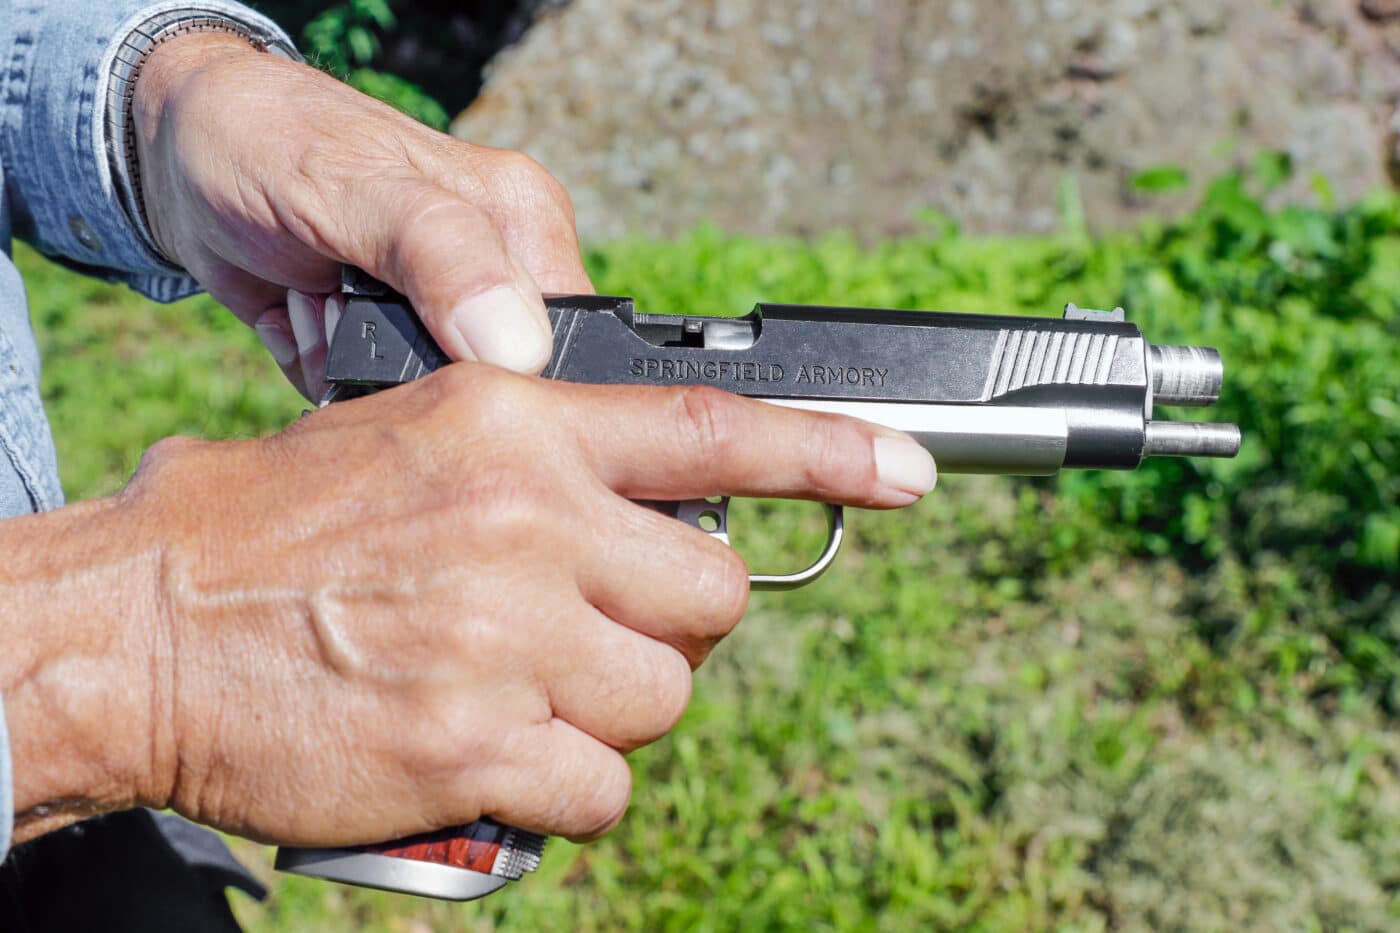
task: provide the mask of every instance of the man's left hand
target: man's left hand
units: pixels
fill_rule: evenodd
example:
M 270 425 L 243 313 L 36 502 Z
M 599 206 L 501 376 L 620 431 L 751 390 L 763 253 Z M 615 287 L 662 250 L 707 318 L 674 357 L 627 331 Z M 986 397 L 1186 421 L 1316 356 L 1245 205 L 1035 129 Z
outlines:
M 359 266 L 407 295 L 442 348 L 454 359 L 486 361 L 529 374 L 541 370 L 552 348 L 542 294 L 593 291 L 581 262 L 571 203 L 562 186 L 539 164 L 521 153 L 473 145 L 439 133 L 311 68 L 259 52 L 235 36 L 202 34 L 183 37 L 158 48 L 142 69 L 134 103 L 140 175 L 149 222 L 159 247 L 258 333 L 292 382 L 310 398 L 320 394 L 328 332 L 338 315 L 339 270 L 344 263 Z

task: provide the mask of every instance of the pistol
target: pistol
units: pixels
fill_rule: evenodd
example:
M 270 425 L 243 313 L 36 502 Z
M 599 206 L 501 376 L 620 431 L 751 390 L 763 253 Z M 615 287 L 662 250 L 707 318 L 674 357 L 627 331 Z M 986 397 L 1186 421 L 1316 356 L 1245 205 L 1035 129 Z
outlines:
M 555 342 L 543 378 L 595 384 L 712 386 L 781 406 L 849 415 L 909 433 L 933 454 L 941 474 L 1051 475 L 1065 469 L 1136 469 L 1148 456 L 1234 457 L 1240 448 L 1241 433 L 1235 424 L 1154 420 L 1156 406 L 1207 407 L 1217 402 L 1224 380 L 1223 360 L 1212 347 L 1151 345 L 1120 308 L 1104 312 L 1067 305 L 1062 318 L 764 304 L 739 318 L 638 312 L 631 298 L 578 294 L 545 298 Z M 396 842 L 345 849 L 280 849 L 278 869 L 353 884 L 455 900 L 483 897 L 538 866 L 545 838 L 484 818 L 474 823 Z M 324 405 L 413 381 L 450 362 L 420 321 L 406 298 L 356 269 L 346 269 L 342 287 L 346 304 L 328 349 Z M 844 525 L 841 507 L 827 506 L 827 544 L 814 564 L 794 573 L 750 575 L 753 590 L 789 590 L 812 582 L 830 566 L 839 552 Z M 726 497 L 709 500 L 648 504 L 729 543 Z

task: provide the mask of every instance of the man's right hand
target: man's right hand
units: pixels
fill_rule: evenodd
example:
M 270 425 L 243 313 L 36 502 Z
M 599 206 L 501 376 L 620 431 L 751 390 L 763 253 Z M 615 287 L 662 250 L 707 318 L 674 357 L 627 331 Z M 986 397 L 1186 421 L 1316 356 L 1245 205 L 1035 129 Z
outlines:
M 150 450 L 126 491 L 106 506 L 72 513 L 67 538 L 79 552 L 30 575 L 50 585 L 31 599 L 56 601 L 66 617 L 85 612 L 95 639 L 84 654 L 123 685 L 95 695 L 96 666 L 76 667 L 53 652 L 27 664 L 45 680 L 41 695 L 4 682 L 15 744 L 16 803 L 21 815 L 81 789 L 42 785 L 47 774 L 77 780 L 51 759 L 64 745 L 18 739 L 104 715 L 78 757 L 107 763 L 107 796 L 87 802 L 89 811 L 128 802 L 172 808 L 192 819 L 252 838 L 294 845 L 340 845 L 387 839 L 490 815 L 523 828 L 584 840 L 617 823 L 630 797 L 630 773 L 621 755 L 668 732 L 688 704 L 691 672 L 741 617 L 749 594 L 744 563 L 732 550 L 699 531 L 629 501 L 732 495 L 807 498 L 878 508 L 909 505 L 935 483 L 933 460 L 909 438 L 853 419 L 783 409 L 704 388 L 639 389 L 550 383 L 482 364 L 456 364 L 410 385 L 317 411 L 272 438 L 235 442 L 164 441 Z M 6 534 L 27 527 L 29 550 L 51 548 L 61 512 L 0 524 Z M 108 578 L 151 588 L 128 598 L 93 583 Z

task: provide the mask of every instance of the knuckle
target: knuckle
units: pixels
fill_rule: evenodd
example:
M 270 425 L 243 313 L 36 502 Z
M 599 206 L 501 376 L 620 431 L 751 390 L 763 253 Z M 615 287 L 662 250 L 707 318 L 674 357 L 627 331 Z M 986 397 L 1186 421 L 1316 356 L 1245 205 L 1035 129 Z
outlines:
M 143 453 L 138 466 L 138 471 L 153 471 L 167 468 L 182 458 L 203 448 L 207 442 L 182 435 L 173 435 L 158 440 Z
M 470 436 L 474 444 L 482 439 L 479 435 L 503 431 L 517 433 L 538 422 L 539 407 L 533 404 L 533 390 L 528 379 L 495 367 L 467 364 L 444 366 L 422 382 L 428 395 L 431 416 L 449 421 Z
M 541 166 L 540 173 L 531 179 L 527 191 L 529 196 L 528 208 L 546 222 L 573 230 L 575 226 L 575 214 L 572 198 L 562 183 Z
M 142 454 L 135 472 L 123 495 L 135 495 L 149 485 L 158 484 L 162 485 L 171 480 L 182 464 L 197 456 L 208 446 L 209 442 L 178 435 L 159 439 Z
M 562 507 L 556 472 L 543 465 L 538 458 L 520 455 L 538 446 L 530 438 L 543 427 L 535 387 L 525 378 L 493 367 L 454 363 L 413 384 L 425 393 L 418 414 L 405 423 L 385 423 L 382 441 L 388 463 L 398 457 L 414 462 L 438 499 L 449 505 L 454 521 L 466 524 L 479 540 L 534 553 L 561 537 L 560 529 L 569 528 L 568 510 Z
M 547 541 L 559 541 L 546 517 L 554 511 L 549 489 L 526 474 L 503 470 L 482 471 L 482 476 L 464 484 L 460 489 L 458 511 L 483 550 L 483 556 L 495 554 L 504 557 L 538 554 L 547 547 Z
M 739 427 L 734 399 L 723 391 L 708 386 L 684 386 L 671 389 L 675 420 L 693 449 L 704 453 L 707 458 L 722 461 L 734 454 L 738 444 Z
M 413 282 L 419 289 L 428 290 L 450 284 L 460 275 L 463 252 L 475 241 L 483 227 L 490 227 L 492 222 L 489 216 L 443 189 L 414 180 L 384 193 L 385 213 L 384 234 L 371 240 L 378 251 L 377 261 L 402 282 Z M 439 311 L 420 307 L 420 312 Z
M 400 207 L 396 215 L 390 222 L 391 239 L 398 241 L 417 237 L 431 218 L 434 213 L 442 209 L 443 200 L 434 190 L 424 187 L 415 192 L 406 194 L 406 199 L 400 203 Z
M 528 645 L 522 644 L 520 620 L 502 610 L 500 602 L 484 602 L 475 596 L 464 575 L 459 598 L 454 601 L 455 610 L 451 621 L 445 624 L 440 621 L 436 627 L 437 642 L 434 647 L 442 658 L 447 658 L 459 671 L 469 670 L 476 659 L 490 658 L 504 667 L 529 661 Z M 453 532 L 461 531 L 454 522 Z M 473 567 L 472 572 L 480 571 L 480 567 Z
M 571 809 L 567 822 L 580 828 L 579 837 L 591 838 L 605 833 L 620 820 L 630 801 L 632 786 L 631 771 L 622 755 L 610 750 L 595 774 L 574 776 Z
M 877 482 L 871 442 L 863 429 L 852 420 L 836 417 L 822 417 L 816 421 L 810 434 L 810 454 L 804 466 L 803 479 L 806 486 L 816 494 L 832 494 L 855 485 L 865 488 L 873 487 Z
M 654 719 L 652 732 L 643 738 L 642 744 L 653 741 L 671 731 L 681 719 L 689 705 L 693 685 L 691 668 L 687 658 L 677 651 L 667 650 L 667 660 L 656 666 L 656 680 L 647 699 Z
M 524 211 L 573 227 L 574 215 L 572 200 L 562 183 L 538 161 L 522 152 L 502 151 L 493 158 L 492 173 L 498 198 Z
M 532 157 L 522 152 L 511 150 L 500 150 L 493 158 L 492 172 L 504 186 L 518 192 L 530 191 L 546 186 L 553 177 L 544 166 Z
M 462 773 L 489 767 L 500 758 L 502 744 L 497 730 L 483 727 L 482 717 L 471 705 L 442 702 L 418 708 L 393 732 L 400 744 L 396 754 L 407 771 L 427 787 L 450 788 L 459 782 Z
M 444 191 L 430 186 L 412 186 L 402 193 L 385 228 L 386 235 L 379 239 L 384 251 L 381 261 L 386 268 L 394 270 L 402 280 L 407 281 L 411 272 L 420 285 L 453 274 L 453 264 L 449 262 L 423 263 L 425 257 L 441 259 L 451 255 L 454 238 L 462 235 L 461 223 L 469 218 L 462 218 L 462 206 Z
M 689 622 L 664 640 L 683 655 L 692 671 L 703 663 L 718 642 L 730 634 L 746 612 L 751 590 L 746 562 L 733 548 L 713 540 L 704 540 L 702 544 L 702 552 L 685 564 L 696 569 L 699 575 Z
M 710 630 L 704 633 L 707 637 L 716 640 L 725 636 L 736 626 L 746 611 L 751 591 L 747 565 L 742 557 L 731 547 L 719 545 L 710 570 L 711 578 L 706 589 L 712 594 L 713 610 L 708 616 L 712 620 Z
M 410 384 L 413 390 L 421 396 L 425 415 L 437 416 L 456 411 L 460 415 L 469 415 L 471 411 L 465 401 L 482 389 L 483 383 L 488 383 L 490 374 L 474 372 L 481 367 L 458 364 L 449 364 L 438 369 L 427 376 Z
M 649 652 L 645 659 L 637 658 L 637 667 L 615 673 L 613 683 L 605 686 L 599 700 L 599 709 L 614 710 L 607 740 L 622 752 L 629 752 L 660 739 L 678 724 L 688 707 L 692 689 L 692 667 L 687 657 L 672 645 L 656 644 L 654 654 Z
M 575 226 L 576 220 L 574 204 L 571 196 L 563 184 L 552 175 L 548 175 L 543 187 L 543 195 L 550 212 L 556 216 L 561 223 L 567 225 L 571 231 Z
M 540 412 L 540 407 L 532 404 L 533 389 L 525 377 L 495 368 L 479 366 L 468 366 L 463 387 L 464 402 L 470 407 L 472 421 L 479 429 L 518 432 L 535 423 Z

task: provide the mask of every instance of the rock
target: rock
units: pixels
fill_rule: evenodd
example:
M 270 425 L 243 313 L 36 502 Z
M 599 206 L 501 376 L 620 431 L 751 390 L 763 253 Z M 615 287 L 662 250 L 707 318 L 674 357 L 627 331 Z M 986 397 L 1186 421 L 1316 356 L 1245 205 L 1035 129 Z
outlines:
M 1196 187 L 1267 148 L 1289 152 L 1298 173 L 1282 198 L 1315 198 L 1312 178 L 1325 175 L 1342 203 L 1386 182 L 1393 157 L 1392 102 L 1400 97 L 1400 27 L 1374 21 L 1382 0 L 1289 0 L 1274 4 L 1184 0 L 850 0 L 840 5 L 807 0 L 575 0 L 539 20 L 520 43 L 493 61 L 483 93 L 452 126 L 460 138 L 529 151 L 559 176 L 574 195 L 582 234 L 592 240 L 627 234 L 670 235 L 708 219 L 734 231 L 805 234 L 843 227 L 869 237 L 914 230 L 921 209 L 936 208 L 975 231 L 1046 231 L 1059 224 L 1058 195 L 1067 176 L 1076 179 L 1088 219 L 1099 228 L 1192 204 L 1192 192 L 1149 197 L 1133 190 L 1132 179 L 1148 167 L 1171 163 L 1188 168 Z

